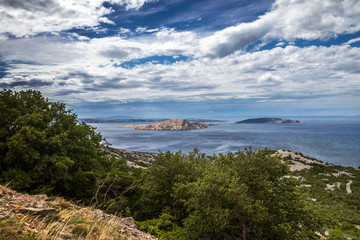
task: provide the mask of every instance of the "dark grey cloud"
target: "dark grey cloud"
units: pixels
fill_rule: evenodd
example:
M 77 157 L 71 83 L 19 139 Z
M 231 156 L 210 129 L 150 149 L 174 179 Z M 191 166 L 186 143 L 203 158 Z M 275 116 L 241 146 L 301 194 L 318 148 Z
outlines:
M 81 80 L 81 82 L 86 84 L 91 83 L 92 83 L 96 80 L 94 79 L 100 78 L 97 76 L 91 75 L 85 72 L 81 71 L 76 71 L 74 72 L 70 72 L 63 76 L 60 76 L 59 79 L 62 80 L 76 79 Z
M 0 79 L 4 77 L 8 74 L 7 71 L 9 67 L 8 64 L 4 61 L 0 60 Z
M 75 90 L 59 90 L 61 91 L 57 91 L 54 95 L 55 96 L 66 96 L 72 94 L 83 93 L 83 91 Z
M 158 77 L 154 77 L 150 79 L 150 81 L 156 83 L 160 82 L 163 78 L 164 77 L 159 76 Z
M 166 90 L 178 91 L 183 92 L 201 90 L 209 90 L 216 89 L 216 86 L 212 85 L 206 85 L 202 84 L 200 85 L 184 83 L 185 82 L 178 82 L 164 81 L 160 82 L 160 80 L 156 81 L 150 81 L 152 82 L 146 84 L 147 87 L 151 89 Z
M 114 46 L 106 50 L 101 52 L 101 55 L 111 58 L 120 59 L 127 57 L 130 54 L 125 50 L 123 50 L 117 47 L 114 47 Z M 132 49 L 135 50 L 137 49 Z
M 84 88 L 82 89 L 85 91 L 106 91 L 110 89 L 127 89 L 138 88 L 144 85 L 143 84 L 143 83 L 139 81 L 124 81 L 128 79 L 119 77 L 120 78 L 102 78 L 102 82 L 98 83 L 90 84 Z
M 16 80 L 10 83 L 0 83 L 0 88 L 4 88 L 21 87 L 35 87 L 33 88 L 45 86 L 50 86 L 54 84 L 53 82 L 44 81 L 39 79 L 33 79 L 29 80 Z
M 19 60 L 13 60 L 9 63 L 12 64 L 18 64 L 33 65 L 40 65 L 38 66 L 43 65 L 45 64 L 34 61 L 20 60 Z
M 52 0 L 2 0 L 1 2 L 0 0 L 0 5 L 17 9 L 23 9 L 29 11 L 50 11 L 60 6 L 57 3 Z
M 70 72 L 65 75 L 58 77 L 59 80 L 58 85 L 62 86 L 66 86 L 67 84 L 66 82 L 71 79 L 78 81 L 85 86 L 80 90 L 87 91 L 105 91 L 111 89 L 117 89 L 136 88 L 141 87 L 143 83 L 141 83 L 138 81 L 124 81 L 128 78 L 121 77 L 109 78 L 102 76 L 96 75 L 92 75 L 86 72 L 80 71 L 76 71 L 74 72 Z

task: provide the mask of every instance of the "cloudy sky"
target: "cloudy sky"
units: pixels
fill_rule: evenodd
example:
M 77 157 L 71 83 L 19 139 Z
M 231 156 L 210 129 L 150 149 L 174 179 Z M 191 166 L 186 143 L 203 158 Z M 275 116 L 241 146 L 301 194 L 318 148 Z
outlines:
M 0 0 L 0 88 L 19 90 L 32 88 L 39 90 L 51 100 L 64 102 L 81 117 L 202 117 L 213 118 L 255 116 L 320 116 L 337 115 L 348 116 L 360 114 L 360 1 L 354 0 L 153 0 Z

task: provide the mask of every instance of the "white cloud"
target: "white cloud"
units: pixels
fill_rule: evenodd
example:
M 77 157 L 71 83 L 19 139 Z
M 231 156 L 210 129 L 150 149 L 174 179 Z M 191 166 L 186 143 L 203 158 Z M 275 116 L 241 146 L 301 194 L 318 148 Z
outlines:
M 60 36 L 44 37 L 32 37 L 17 39 L 0 38 L 0 53 L 2 60 L 9 64 L 8 73 L 1 83 L 19 89 L 30 85 L 37 86 L 49 96 L 70 102 L 77 101 L 106 101 L 110 99 L 118 101 L 145 100 L 182 100 L 186 101 L 243 98 L 260 98 L 269 101 L 285 101 L 316 96 L 349 95 L 360 92 L 360 49 L 348 45 L 360 39 L 352 39 L 346 45 L 327 47 L 310 47 L 302 48 L 294 46 L 281 47 L 248 53 L 240 51 L 258 40 L 270 40 L 274 38 L 287 42 L 300 38 L 305 39 L 324 39 L 337 34 L 350 33 L 358 30 L 360 25 L 358 1 L 315 0 L 311 1 L 290 0 L 286 1 L 278 0 L 270 11 L 253 22 L 240 24 L 212 33 L 198 33 L 191 31 L 179 32 L 171 28 L 151 29 L 144 28 L 137 31 L 151 34 L 129 34 L 131 30 L 119 28 L 119 32 L 129 37 L 83 38 L 75 33 L 66 40 Z M 18 36 L 31 35 L 46 31 L 59 31 L 72 27 L 86 26 L 95 28 L 110 9 L 99 7 L 104 0 L 88 1 L 52 1 L 31 0 L 27 1 L 3 1 L 0 16 L 1 32 L 9 32 Z M 117 66 L 126 61 L 148 57 L 155 55 L 181 56 L 196 56 L 190 61 L 182 61 L 169 65 L 146 63 L 127 70 Z M 134 1 L 129 10 L 141 7 L 147 1 Z M 126 4 L 131 1 L 113 1 L 111 3 Z M 9 21 L 9 16 L 15 17 L 14 23 Z M 47 9 L 51 6 L 54 10 L 51 14 Z M 69 93 L 68 97 L 64 97 L 63 93 Z
M 254 21 L 249 23 L 244 23 L 226 28 L 200 40 L 201 51 L 201 55 L 212 58 L 217 57 L 223 57 L 240 50 L 244 50 L 248 45 L 262 39 L 272 38 L 290 41 L 297 39 L 313 40 L 316 39 L 326 39 L 341 34 L 358 32 L 360 29 L 360 1 L 356 0 L 277 0 L 274 4 L 271 10 Z
M 145 32 L 147 29 L 147 27 L 137 27 L 135 31 L 135 32 L 140 33 Z
M 360 41 L 360 37 L 352 39 L 345 43 L 347 44 L 351 44 L 357 42 L 359 42 Z
M 324 39 L 335 36 L 338 34 L 353 33 L 360 30 L 360 2 L 356 0 L 277 0 L 268 14 L 273 20 L 275 24 L 274 28 L 271 34 L 288 40 L 299 38 L 309 40 L 320 39 Z
M 217 32 L 211 36 L 201 39 L 200 44 L 202 51 L 202 55 L 213 58 L 214 57 L 223 57 L 228 55 L 238 50 L 244 49 L 249 44 L 256 41 L 264 36 L 268 33 L 271 28 L 272 23 L 261 18 L 251 23 L 243 23 L 236 26 L 233 26 Z
M 138 10 L 139 9 L 146 3 L 152 2 L 156 2 L 159 0 L 119 0 L 112 0 L 111 2 L 121 3 L 125 5 L 127 10 L 132 9 Z
M 0 35 L 9 33 L 17 37 L 30 36 L 45 32 L 57 32 L 73 28 L 95 27 L 102 23 L 115 24 L 104 16 L 112 12 L 112 8 L 105 8 L 103 5 L 104 2 L 108 2 L 125 6 L 127 10 L 133 9 L 137 10 L 147 2 L 153 2 L 156 0 L 112 0 L 108 1 L 104 0 L 46 0 L 29 0 L 25 1 L 21 0 L 4 0 L 0 2 Z
M 155 65 L 151 63 L 142 64 L 130 69 L 113 66 L 128 60 L 170 52 L 180 48 L 172 37 L 178 33 L 165 31 L 154 36 L 159 37 L 159 41 L 148 44 L 143 44 L 144 38 L 129 40 L 116 37 L 97 39 L 81 42 L 70 42 L 55 38 L 33 38 L 13 40 L 3 40 L 1 44 L 0 53 L 11 66 L 8 70 L 9 75 L 2 80 L 5 84 L 12 84 L 19 90 L 24 81 L 28 81 L 32 84 L 36 84 L 49 96 L 54 96 L 56 100 L 75 101 L 105 101 L 110 99 L 118 101 L 159 100 L 163 99 L 189 101 L 240 98 L 265 98 L 269 101 L 276 99 L 294 99 L 325 95 L 350 95 L 359 90 L 360 74 L 360 49 L 345 45 L 329 47 L 313 47 L 302 48 L 291 46 L 249 53 L 233 54 L 222 58 L 206 59 L 201 58 L 186 62 L 180 61 L 171 65 Z M 55 96 L 59 91 L 63 93 L 69 91 L 69 96 Z M 19 62 L 15 60 L 32 61 L 38 62 L 28 64 Z M 194 38 L 184 33 L 184 40 Z M 174 45 L 168 43 L 174 40 Z M 54 85 L 47 85 L 50 81 Z M 195 47 L 190 48 L 195 51 Z
M 283 81 L 282 77 L 275 75 L 274 75 L 270 73 L 265 73 L 257 78 L 257 82 L 260 84 L 267 85 L 276 85 L 282 82 L 284 82 Z

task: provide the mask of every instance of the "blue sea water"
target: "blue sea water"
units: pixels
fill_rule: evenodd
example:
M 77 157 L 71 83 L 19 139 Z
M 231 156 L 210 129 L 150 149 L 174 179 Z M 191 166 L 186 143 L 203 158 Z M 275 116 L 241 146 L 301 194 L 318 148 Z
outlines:
M 206 154 L 234 152 L 251 146 L 255 149 L 262 149 L 266 147 L 270 149 L 284 149 L 302 153 L 305 155 L 316 158 L 320 160 L 338 165 L 356 167 L 360 167 L 360 120 L 356 119 L 314 119 L 311 123 L 293 124 L 236 124 L 232 120 L 216 123 L 217 125 L 203 129 L 187 131 L 161 131 L 135 130 L 131 128 L 123 128 L 119 127 L 130 123 L 91 123 L 113 147 L 127 150 L 148 152 L 171 151 L 175 152 L 180 150 L 184 153 L 190 153 L 195 147 Z M 145 122 L 137 124 L 149 124 Z

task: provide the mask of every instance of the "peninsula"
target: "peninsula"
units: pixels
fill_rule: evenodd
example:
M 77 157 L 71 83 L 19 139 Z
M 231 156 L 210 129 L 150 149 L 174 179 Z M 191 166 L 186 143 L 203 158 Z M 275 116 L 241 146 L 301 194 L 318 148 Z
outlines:
M 236 122 L 237 123 L 266 123 L 275 124 L 292 123 L 308 123 L 311 121 L 306 121 L 294 120 L 282 118 L 250 118 L 252 119 L 248 119 Z
M 215 124 L 208 124 L 196 122 L 191 122 L 184 119 L 171 119 L 173 120 L 169 120 L 157 123 L 145 125 L 131 125 L 123 126 L 121 127 L 133 128 L 136 130 L 145 130 L 172 131 L 190 130 L 206 128 L 209 126 L 213 126 Z

